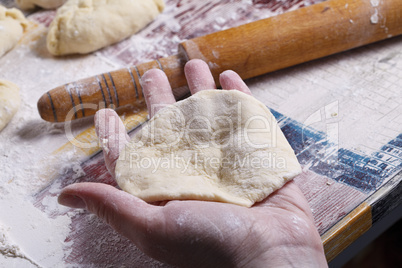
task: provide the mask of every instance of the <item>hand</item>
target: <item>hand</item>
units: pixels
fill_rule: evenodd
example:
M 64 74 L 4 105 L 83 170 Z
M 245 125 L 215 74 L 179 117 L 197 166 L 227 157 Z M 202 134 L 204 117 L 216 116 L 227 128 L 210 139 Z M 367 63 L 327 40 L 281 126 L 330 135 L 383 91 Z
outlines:
M 183 267 L 327 267 L 321 240 L 315 226 L 308 203 L 300 190 L 294 182 L 290 182 L 264 200 L 250 208 L 224 203 L 201 201 L 170 201 L 160 205 L 149 204 L 125 192 L 108 185 L 97 183 L 81 183 L 68 186 L 64 189 L 59 197 L 59 203 L 74 208 L 85 208 L 103 219 L 117 231 L 127 237 L 143 252 L 160 261 Z M 100 140 L 107 140 L 104 146 L 105 162 L 109 171 L 114 175 L 115 164 L 119 154 L 129 139 L 123 124 L 114 111 L 107 109 L 98 111 L 95 117 L 96 130 Z M 162 71 L 154 69 L 146 72 L 141 80 L 149 112 L 151 118 L 158 110 L 151 109 L 156 103 L 158 108 L 175 102 L 167 77 Z M 217 88 L 207 65 L 202 60 L 192 60 L 186 64 L 185 71 L 191 93 L 194 94 L 200 90 Z M 238 75 L 232 71 L 225 71 L 219 77 L 223 89 L 236 89 L 251 95 L 250 91 Z

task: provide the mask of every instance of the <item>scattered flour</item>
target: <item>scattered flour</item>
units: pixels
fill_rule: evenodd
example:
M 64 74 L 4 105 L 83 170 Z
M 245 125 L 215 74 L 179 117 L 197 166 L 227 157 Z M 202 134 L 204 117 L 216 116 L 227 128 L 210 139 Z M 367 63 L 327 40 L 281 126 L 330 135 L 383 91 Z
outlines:
M 100 61 L 96 56 L 89 56 L 85 59 L 69 58 L 62 61 L 47 57 L 46 51 L 41 50 L 43 39 L 46 29 L 40 25 L 26 39 L 36 40 L 25 44 L 23 40 L 19 46 L 0 58 L 0 72 L 2 77 L 19 85 L 21 89 L 21 107 L 12 120 L 0 133 L 0 210 L 2 215 L 0 225 L 0 267 L 63 267 L 63 259 L 69 254 L 70 242 L 65 241 L 70 233 L 72 213 L 67 214 L 67 208 L 60 206 L 57 202 L 57 196 L 62 187 L 58 183 L 53 186 L 53 192 L 49 192 L 38 205 L 37 195 L 55 178 L 48 174 L 58 175 L 64 173 L 65 169 L 73 167 L 74 176 L 80 177 L 85 173 L 77 163 L 74 152 L 57 157 L 51 156 L 51 153 L 67 142 L 64 124 L 54 124 L 43 121 L 37 111 L 36 102 L 42 94 L 51 88 L 67 82 L 104 72 L 111 69 L 110 65 Z M 74 131 L 78 133 L 89 126 L 85 125 L 74 124 Z M 53 70 L 51 75 L 45 70 Z
M 380 0 L 370 0 L 371 5 L 374 7 L 374 14 L 371 16 L 370 21 L 373 24 L 377 24 L 379 21 L 379 16 L 377 7 L 379 6 L 380 2 Z
M 377 8 L 376 8 L 373 15 L 371 16 L 370 21 L 372 24 L 377 24 L 379 20 L 378 12 Z
M 0 254 L 8 258 L 18 258 L 26 260 L 32 264 L 37 267 L 41 267 L 39 265 L 25 255 L 22 251 L 19 246 L 12 242 L 10 238 L 8 237 L 8 233 L 9 229 L 0 224 Z
M 375 7 L 379 6 L 380 0 L 372 0 L 370 1 L 372 6 Z
M 0 253 L 5 256 L 7 257 L 20 258 L 26 258 L 19 247 L 13 243 L 11 241 L 7 234 L 9 230 L 2 225 L 0 223 Z

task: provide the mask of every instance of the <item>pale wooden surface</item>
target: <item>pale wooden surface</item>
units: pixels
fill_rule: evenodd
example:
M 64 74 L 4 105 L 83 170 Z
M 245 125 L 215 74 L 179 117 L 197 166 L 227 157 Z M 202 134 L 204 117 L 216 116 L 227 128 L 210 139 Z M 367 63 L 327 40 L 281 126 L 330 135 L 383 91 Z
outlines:
M 177 44 L 182 40 L 273 15 L 315 1 L 217 1 L 169 0 L 164 14 L 140 33 L 125 41 L 87 56 L 76 56 L 57 59 L 50 56 L 45 47 L 46 26 L 54 15 L 54 11 L 37 11 L 29 17 L 33 24 L 30 31 L 16 48 L 0 59 L 0 77 L 12 81 L 21 86 L 22 107 L 8 127 L 0 133 L 0 157 L 3 171 L 0 177 L 2 196 L 0 206 L 2 213 L 0 224 L 5 227 L 12 243 L 20 247 L 26 258 L 10 258 L 0 254 L 0 263 L 11 267 L 34 266 L 33 262 L 47 268 L 67 265 L 93 267 L 129 265 L 133 267 L 156 266 L 165 266 L 148 258 L 100 221 L 87 213 L 68 210 L 57 205 L 57 194 L 63 185 L 76 181 L 95 180 L 112 183 L 104 168 L 101 176 L 89 176 L 95 168 L 99 173 L 99 158 L 95 158 L 84 165 L 80 164 L 83 159 L 97 150 L 92 129 L 88 130 L 71 143 L 72 137 L 91 127 L 92 123 L 90 119 L 74 123 L 70 126 L 48 123 L 41 120 L 36 110 L 36 102 L 44 92 L 59 85 L 104 72 L 176 53 Z M 402 71 L 402 38 L 394 38 L 383 42 L 246 81 L 255 97 L 274 110 L 284 115 L 279 121 L 289 138 L 294 138 L 293 145 L 306 144 L 301 148 L 297 148 L 305 171 L 296 180 L 310 203 L 319 232 L 323 234 L 394 176 L 402 168 L 402 156 L 395 152 L 400 147 L 396 142 L 388 145 L 393 151 L 385 151 L 381 148 L 402 133 Z M 375 188 L 367 188 L 364 176 L 357 184 L 336 179 L 336 175 L 327 173 L 332 168 L 337 172 L 350 172 L 343 153 L 339 149 L 346 149 L 354 162 L 354 171 L 365 166 L 374 169 L 383 162 L 387 165 Z M 133 120 L 127 116 L 132 126 L 144 120 L 146 114 L 140 114 Z M 78 148 L 76 141 L 90 144 L 89 148 Z M 299 129 L 307 139 L 298 142 Z M 359 156 L 378 161 L 366 163 Z M 66 180 L 55 180 L 68 172 Z M 320 160 L 330 165 L 326 167 Z

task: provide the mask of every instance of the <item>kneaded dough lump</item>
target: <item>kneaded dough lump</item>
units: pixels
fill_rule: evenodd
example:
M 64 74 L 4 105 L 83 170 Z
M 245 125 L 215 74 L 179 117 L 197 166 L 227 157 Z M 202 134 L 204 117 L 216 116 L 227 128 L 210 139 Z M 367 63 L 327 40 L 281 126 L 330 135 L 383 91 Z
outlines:
M 163 0 L 69 0 L 61 7 L 58 10 L 55 18 L 50 25 L 47 40 L 47 47 L 50 53 L 54 55 L 62 55 L 78 53 L 83 54 L 91 52 L 120 41 L 135 33 L 144 27 L 154 19 L 164 8 L 164 4 Z
M 14 115 L 18 111 L 20 104 L 19 87 L 13 83 L 5 80 L 0 80 L 0 131 L 7 125 Z
M 265 198 L 301 172 L 301 168 L 293 151 L 267 107 L 253 97 L 236 90 L 206 90 L 198 93 L 187 99 L 164 108 L 151 119 L 132 139 L 121 153 L 116 166 L 116 181 L 122 189 L 148 202 L 167 200 L 190 199 L 226 202 L 249 207 Z
M 28 22 L 20 11 L 14 8 L 10 9 L 5 8 L 5 7 L 0 5 L 0 57 L 10 50 L 15 46 L 22 36 L 24 31 L 28 27 Z

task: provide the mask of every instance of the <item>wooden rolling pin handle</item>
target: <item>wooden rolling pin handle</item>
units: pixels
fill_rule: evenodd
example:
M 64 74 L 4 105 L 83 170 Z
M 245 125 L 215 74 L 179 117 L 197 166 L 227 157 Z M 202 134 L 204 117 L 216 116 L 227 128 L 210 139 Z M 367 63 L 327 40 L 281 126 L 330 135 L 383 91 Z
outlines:
M 88 116 L 95 114 L 97 110 L 107 107 L 114 109 L 127 105 L 131 105 L 135 107 L 144 106 L 145 104 L 140 78 L 146 71 L 157 67 L 166 73 L 173 88 L 179 88 L 185 86 L 186 82 L 183 68 L 186 61 L 186 56 L 180 53 L 179 54 L 130 67 L 102 74 L 75 82 L 66 84 L 49 91 L 40 98 L 38 102 L 38 109 L 41 116 L 44 120 L 52 122 L 61 122 L 68 121 Z
M 188 40 L 181 44 L 189 59 L 198 58 L 208 63 L 216 82 L 218 82 L 220 72 L 230 69 L 236 72 L 244 79 L 253 77 L 299 64 L 372 43 L 402 34 L 402 0 L 384 0 L 380 1 L 366 0 L 329 0 L 321 3 L 312 5 L 279 15 L 260 20 L 233 28 Z

